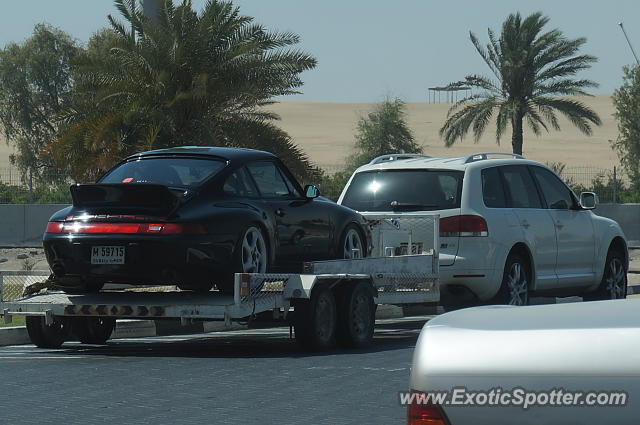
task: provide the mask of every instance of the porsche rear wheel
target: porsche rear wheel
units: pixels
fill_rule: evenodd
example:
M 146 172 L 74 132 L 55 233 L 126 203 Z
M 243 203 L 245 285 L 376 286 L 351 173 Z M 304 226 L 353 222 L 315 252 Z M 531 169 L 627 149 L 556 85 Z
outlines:
M 242 241 L 240 252 L 240 257 L 241 273 L 266 273 L 268 261 L 268 253 L 264 237 L 262 231 L 256 227 L 251 226 L 245 232 Z
M 365 248 L 362 235 L 361 234 L 355 225 L 351 224 L 345 229 L 341 238 L 338 253 L 340 259 L 359 259 L 365 257 Z
M 264 234 L 258 226 L 249 226 L 242 234 L 242 236 L 238 242 L 234 254 L 233 267 L 224 277 L 221 282 L 217 284 L 219 290 L 228 295 L 233 294 L 234 284 L 234 273 L 267 273 L 269 262 L 269 253 Z

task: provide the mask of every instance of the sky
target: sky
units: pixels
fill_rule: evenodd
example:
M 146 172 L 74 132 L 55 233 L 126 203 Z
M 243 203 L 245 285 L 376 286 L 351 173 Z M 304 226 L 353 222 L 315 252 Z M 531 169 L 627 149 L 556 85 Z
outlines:
M 580 78 L 589 78 L 601 85 L 590 92 L 597 94 L 609 94 L 622 83 L 622 66 L 634 63 L 631 51 L 618 24 L 621 20 L 633 45 L 640 54 L 640 0 L 447 0 L 235 0 L 242 14 L 249 15 L 270 30 L 292 31 L 300 35 L 302 41 L 297 47 L 317 57 L 318 66 L 302 75 L 305 84 L 300 95 L 287 96 L 286 100 L 334 102 L 376 102 L 388 97 L 397 97 L 410 102 L 426 102 L 428 87 L 445 85 L 472 73 L 489 74 L 489 70 L 479 57 L 469 40 L 469 31 L 476 33 L 482 41 L 487 42 L 487 28 L 499 29 L 502 21 L 511 13 L 519 11 L 523 16 L 539 10 L 550 18 L 548 29 L 559 28 L 569 38 L 586 37 L 587 41 L 582 51 L 596 56 L 599 60 L 591 69 L 580 74 Z M 106 14 L 118 14 L 111 0 L 2 0 L 4 8 L 0 14 L 0 47 L 11 41 L 20 42 L 29 36 L 36 23 L 47 22 L 64 30 L 82 42 L 86 42 L 93 32 L 107 25 Z M 201 8 L 205 0 L 193 0 L 194 8 Z

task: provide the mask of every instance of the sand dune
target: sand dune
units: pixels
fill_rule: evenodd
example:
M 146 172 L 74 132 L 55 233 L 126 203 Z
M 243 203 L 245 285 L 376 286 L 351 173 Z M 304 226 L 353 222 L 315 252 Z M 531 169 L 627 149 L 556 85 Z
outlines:
M 371 111 L 373 104 L 365 103 L 344 103 L 290 102 L 277 103 L 269 108 L 282 117 L 278 124 L 291 135 L 298 145 L 303 148 L 318 165 L 334 171 L 342 165 L 346 157 L 352 153 L 356 123 L 360 117 Z M 592 107 L 601 117 L 603 125 L 595 128 L 592 137 L 584 136 L 565 120 L 561 121 L 562 131 L 546 133 L 537 138 L 529 132 L 525 133 L 524 149 L 526 157 L 545 162 L 564 162 L 570 167 L 585 165 L 596 168 L 610 169 L 619 162 L 615 153 L 611 150 L 609 140 L 617 138 L 617 125 L 613 115 L 614 111 L 610 95 L 601 95 L 580 100 Z M 434 156 L 459 156 L 479 152 L 503 151 L 510 152 L 510 133 L 504 137 L 500 146 L 496 145 L 494 129 L 490 128 L 477 145 L 470 137 L 447 149 L 437 133 L 445 119 L 450 103 L 408 103 L 408 124 L 413 131 L 417 140 L 423 147 L 425 153 Z M 0 167 L 9 166 L 9 154 L 14 150 L 0 139 Z
M 323 167 L 334 168 L 342 164 L 345 157 L 352 153 L 357 120 L 371 110 L 374 104 L 355 103 L 281 102 L 269 108 L 281 116 L 280 126 L 289 133 L 317 164 Z M 598 168 L 611 168 L 619 162 L 615 153 L 611 150 L 609 140 L 617 138 L 617 125 L 613 116 L 614 110 L 610 95 L 599 95 L 594 97 L 581 99 L 599 114 L 603 122 L 602 126 L 594 128 L 593 135 L 589 137 L 582 134 L 565 120 L 561 120 L 561 132 L 552 131 L 537 137 L 529 131 L 525 132 L 524 153 L 526 157 L 544 162 L 564 162 L 569 167 L 585 165 Z M 450 103 L 407 103 L 408 123 L 419 143 L 423 146 L 425 154 L 436 156 L 459 156 L 479 152 L 511 152 L 510 129 L 498 147 L 495 141 L 495 129 L 491 127 L 476 145 L 471 136 L 447 149 L 437 132 L 445 120 Z

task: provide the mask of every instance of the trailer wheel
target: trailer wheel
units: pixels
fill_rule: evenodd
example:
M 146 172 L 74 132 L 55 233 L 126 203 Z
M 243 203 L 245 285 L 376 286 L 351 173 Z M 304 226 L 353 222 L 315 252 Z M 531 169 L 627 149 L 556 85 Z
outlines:
M 364 282 L 359 282 L 342 289 L 340 296 L 340 301 L 338 307 L 338 318 L 337 337 L 339 344 L 345 347 L 356 348 L 360 348 L 368 346 L 371 342 L 373 337 L 375 322 L 375 307 L 371 286 Z
M 76 318 L 73 324 L 73 331 L 79 339 L 81 343 L 86 344 L 104 345 L 111 335 L 115 327 L 115 319 L 111 318 L 97 317 L 83 317 L 81 318 Z
M 55 319 L 51 325 L 47 325 L 44 317 L 38 316 L 26 316 L 26 325 L 27 331 L 32 342 L 39 348 L 59 348 L 64 342 L 69 335 L 69 323 L 65 320 Z
M 336 341 L 336 334 L 337 312 L 336 302 L 334 294 L 327 288 L 317 290 L 312 295 L 309 301 L 300 301 L 295 305 L 294 316 L 294 327 L 296 340 L 303 346 L 308 349 L 315 350 L 326 350 L 334 346 Z

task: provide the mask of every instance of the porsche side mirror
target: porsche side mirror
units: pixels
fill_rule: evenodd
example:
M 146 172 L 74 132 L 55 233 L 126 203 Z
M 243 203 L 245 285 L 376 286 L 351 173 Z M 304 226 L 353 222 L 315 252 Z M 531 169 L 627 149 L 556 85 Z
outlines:
M 587 210 L 595 209 L 597 204 L 597 196 L 595 193 L 591 192 L 582 192 L 580 196 L 580 203 L 583 209 L 589 209 Z
M 320 196 L 320 192 L 318 188 L 316 186 L 312 185 L 306 185 L 304 189 L 305 197 L 308 199 L 312 199 L 316 198 Z

